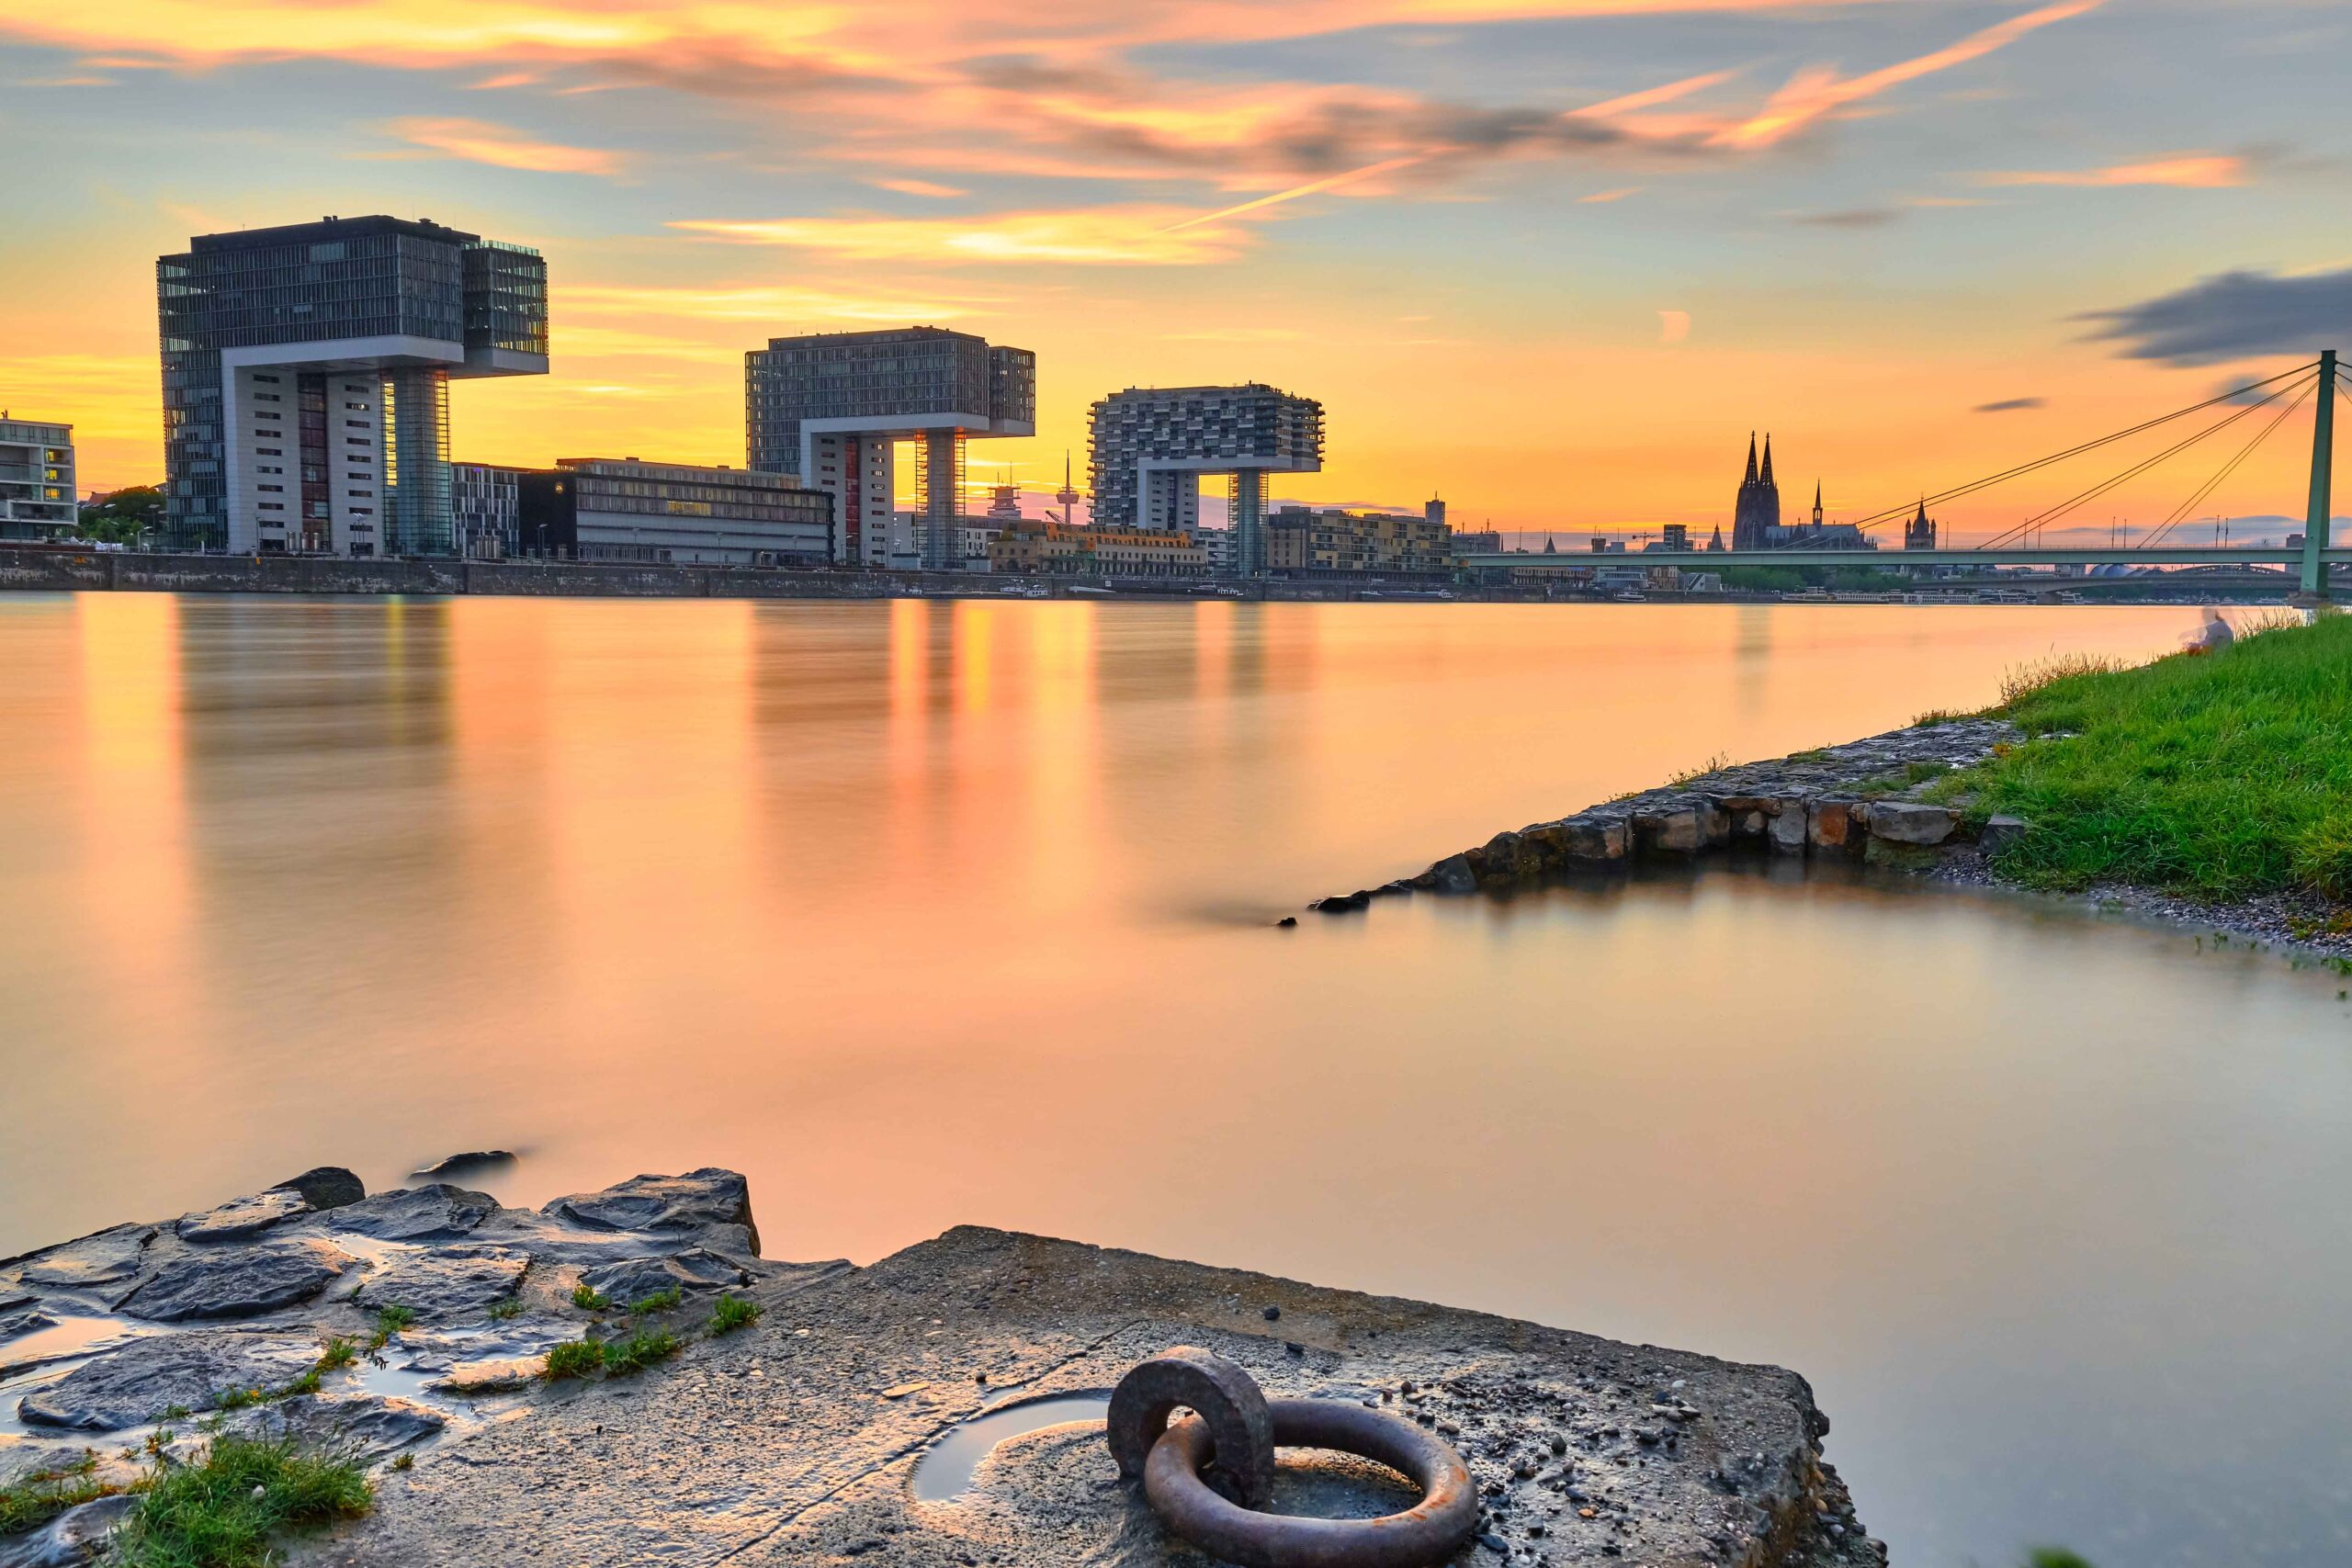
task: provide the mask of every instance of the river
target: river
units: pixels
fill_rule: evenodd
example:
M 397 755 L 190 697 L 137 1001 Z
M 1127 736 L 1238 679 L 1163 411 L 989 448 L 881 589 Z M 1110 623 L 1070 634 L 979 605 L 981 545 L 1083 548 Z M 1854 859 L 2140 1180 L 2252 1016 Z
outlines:
M 2029 1543 L 2067 1543 L 2107 1568 L 2309 1563 L 2351 1557 L 2352 1013 L 2336 978 L 2233 947 L 2003 896 L 1713 873 L 1491 900 L 1412 900 L 1274 931 L 1279 913 L 1709 761 L 1777 754 L 1993 700 L 2004 670 L 2056 652 L 2162 652 L 2197 618 L 2184 609 L 301 600 L 0 595 L 0 1256 L 128 1218 L 168 1215 L 330 1162 L 383 1186 L 438 1155 L 503 1145 L 525 1157 L 492 1187 L 511 1202 L 705 1163 L 746 1170 L 770 1256 L 867 1259 L 962 1222 L 1012 1226 L 1498 1312 L 1802 1370 L 1836 1421 L 1827 1450 L 1899 1563 L 2007 1568 Z

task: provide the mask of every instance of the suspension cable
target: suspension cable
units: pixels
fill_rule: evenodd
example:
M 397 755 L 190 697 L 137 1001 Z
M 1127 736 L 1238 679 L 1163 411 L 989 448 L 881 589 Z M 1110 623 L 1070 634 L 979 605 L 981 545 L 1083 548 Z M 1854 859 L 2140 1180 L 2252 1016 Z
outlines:
M 2315 377 L 2313 382 L 2284 407 L 2233 457 L 2209 480 L 2184 502 L 2136 548 L 2151 548 L 2160 544 L 2190 512 L 2224 481 L 2289 418 L 2319 389 Z

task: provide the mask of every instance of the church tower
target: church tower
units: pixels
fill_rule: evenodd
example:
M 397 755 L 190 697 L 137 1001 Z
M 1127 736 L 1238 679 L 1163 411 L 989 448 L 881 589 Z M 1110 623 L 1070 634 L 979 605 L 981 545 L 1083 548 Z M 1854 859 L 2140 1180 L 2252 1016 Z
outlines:
M 1817 479 L 1815 498 L 1813 507 L 1811 524 L 1813 531 L 1818 533 L 1824 525 L 1824 512 L 1821 485 Z
M 1781 523 L 1780 497 L 1774 478 L 1770 439 L 1766 437 L 1759 468 L 1755 437 L 1752 432 L 1747 472 L 1737 496 L 1732 542 L 1735 550 L 1766 549 L 1776 543 Z
M 1905 525 L 1904 545 L 1905 549 L 1934 549 L 1937 546 L 1938 525 L 1927 515 L 1923 499 L 1913 519 Z

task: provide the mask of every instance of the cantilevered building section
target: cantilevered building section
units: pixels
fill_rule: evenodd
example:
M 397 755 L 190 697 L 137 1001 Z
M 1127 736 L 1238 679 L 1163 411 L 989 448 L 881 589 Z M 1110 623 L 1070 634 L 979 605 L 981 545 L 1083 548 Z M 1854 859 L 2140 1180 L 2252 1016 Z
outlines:
M 959 527 L 966 437 L 1035 434 L 1035 355 L 1027 350 L 991 345 L 978 336 L 930 327 L 778 337 L 746 355 L 747 462 L 752 469 L 797 476 L 804 486 L 836 496 L 832 558 L 842 563 L 889 565 L 897 441 L 919 441 L 919 546 L 922 566 L 935 570 L 962 564 Z
M 1233 476 L 1230 559 L 1238 573 L 1250 576 L 1265 570 L 1265 473 L 1317 471 L 1321 468 L 1323 420 L 1320 403 L 1254 383 L 1232 387 L 1129 389 L 1094 403 L 1091 416 L 1091 457 L 1094 495 L 1092 520 L 1097 526 L 1199 535 L 1200 479 L 1204 473 Z
M 320 552 L 348 556 L 451 554 L 456 544 L 448 445 L 447 382 L 452 378 L 544 374 L 548 368 L 546 265 L 537 252 L 421 220 L 374 216 L 196 237 L 187 252 L 157 260 L 164 412 L 167 538 L 179 548 Z

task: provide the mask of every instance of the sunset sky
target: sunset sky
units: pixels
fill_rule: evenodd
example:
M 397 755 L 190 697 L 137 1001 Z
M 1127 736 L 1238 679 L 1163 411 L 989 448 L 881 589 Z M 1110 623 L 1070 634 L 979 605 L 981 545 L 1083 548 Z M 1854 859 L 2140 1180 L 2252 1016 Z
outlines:
M 1280 481 L 1276 498 L 1404 506 L 1442 492 L 1459 525 L 1529 529 L 1725 525 L 1750 429 L 1770 430 L 1792 515 L 1820 477 L 1831 515 L 1866 513 L 2180 406 L 2352 342 L 2352 8 L 2337 0 L 1870 0 L 1797 6 L 1739 0 L 881 0 L 812 6 L 607 0 L 0 0 L 0 127 L 9 175 L 0 252 L 0 406 L 78 426 L 85 489 L 153 479 L 162 468 L 152 260 L 197 232 L 379 212 L 424 217 L 542 249 L 552 276 L 553 374 L 457 388 L 455 456 L 518 464 L 595 455 L 741 462 L 741 354 L 771 333 L 929 321 L 1039 353 L 1040 435 L 973 446 L 975 479 L 1007 462 L 1031 489 L 1053 490 L 1094 397 L 1125 386 L 1264 379 L 1326 403 L 1326 471 Z M 2309 404 L 2197 512 L 2301 513 Z M 2160 522 L 2254 433 L 2252 420 L 2068 521 Z M 1948 508 L 1963 536 L 2006 526 L 2106 473 L 2075 467 Z

